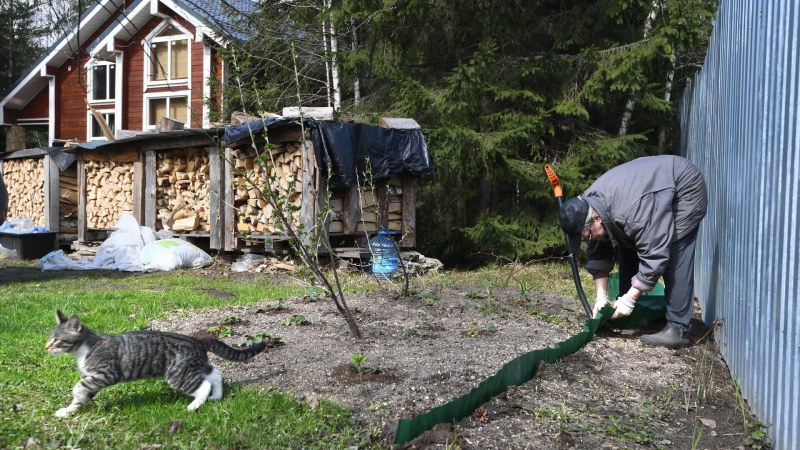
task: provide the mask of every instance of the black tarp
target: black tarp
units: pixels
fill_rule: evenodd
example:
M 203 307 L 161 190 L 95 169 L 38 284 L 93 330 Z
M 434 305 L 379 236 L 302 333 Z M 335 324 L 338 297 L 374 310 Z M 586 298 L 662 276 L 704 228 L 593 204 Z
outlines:
M 293 125 L 300 125 L 300 117 L 270 117 L 262 120 L 257 120 L 246 124 L 235 126 L 230 126 L 225 128 L 224 139 L 225 145 L 228 146 L 234 142 L 250 138 L 252 132 L 253 137 L 263 135 L 264 130 L 279 127 Z M 317 126 L 317 121 L 311 117 L 304 120 L 306 126 L 313 129 Z
M 57 165 L 61 171 L 65 171 L 75 162 L 77 158 L 75 152 L 68 152 L 69 148 L 59 147 L 44 147 L 43 150 L 46 151 Z
M 331 169 L 329 184 L 330 188 L 335 189 L 357 185 L 359 180 L 377 180 L 389 178 L 413 178 L 434 173 L 431 156 L 421 130 L 407 130 L 387 128 L 358 123 L 339 123 L 306 118 L 304 123 L 312 132 L 312 139 L 318 164 L 323 179 L 327 178 L 329 165 Z M 233 127 L 226 127 L 224 140 L 227 145 L 250 137 L 260 135 L 265 129 L 299 123 L 300 118 L 271 118 Z
M 377 180 L 389 178 L 413 178 L 434 173 L 431 156 L 421 130 L 405 130 L 386 128 L 366 124 L 352 123 L 318 122 L 318 127 L 312 131 L 312 138 L 318 163 L 323 177 L 327 177 L 327 169 L 330 164 L 331 170 L 329 185 L 333 189 L 356 185 L 359 180 Z

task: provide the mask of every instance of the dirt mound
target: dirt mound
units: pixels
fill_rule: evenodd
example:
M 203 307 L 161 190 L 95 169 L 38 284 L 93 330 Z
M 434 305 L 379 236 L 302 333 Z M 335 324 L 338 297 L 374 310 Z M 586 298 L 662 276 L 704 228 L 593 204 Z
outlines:
M 305 399 L 326 398 L 351 407 L 355 417 L 374 430 L 391 430 L 397 419 L 411 417 L 463 395 L 518 355 L 562 341 L 581 330 L 584 318 L 581 306 L 572 298 L 508 289 L 495 289 L 455 284 L 445 287 L 436 285 L 407 298 L 377 293 L 352 295 L 347 300 L 361 327 L 363 340 L 353 340 L 331 302 L 285 297 L 277 310 L 274 301 L 246 307 L 233 307 L 152 323 L 154 329 L 196 334 L 234 315 L 243 320 L 230 326 L 232 334 L 222 340 L 234 347 L 261 331 L 285 342 L 244 364 L 227 365 L 211 354 L 211 360 L 229 381 L 278 387 Z M 642 334 L 656 331 L 664 325 L 655 323 L 629 331 L 601 331 L 584 349 L 556 364 L 543 366 L 534 380 L 505 392 L 483 406 L 482 410 L 454 425 L 442 424 L 410 443 L 416 448 L 445 448 L 455 443 L 465 449 L 556 448 L 691 448 L 694 439 L 698 439 L 698 448 L 734 448 L 742 444 L 742 415 L 738 411 L 728 370 L 708 336 L 693 348 L 677 351 L 645 346 L 638 340 Z M 366 355 L 360 374 L 350 366 L 352 355 Z M 709 330 L 696 320 L 692 340 L 699 340 Z M 300 326 L 284 319 L 299 315 L 306 319 Z

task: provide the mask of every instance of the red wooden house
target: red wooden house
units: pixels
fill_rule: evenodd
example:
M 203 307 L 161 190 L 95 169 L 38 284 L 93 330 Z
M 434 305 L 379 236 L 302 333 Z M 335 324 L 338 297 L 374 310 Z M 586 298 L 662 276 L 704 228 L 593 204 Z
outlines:
M 230 24 L 242 21 L 242 15 L 255 11 L 255 4 L 247 0 L 97 0 L 81 17 L 5 94 L 0 103 L 0 125 L 12 125 L 48 131 L 49 141 L 75 139 L 82 141 L 105 139 L 103 132 L 87 107 L 87 101 L 102 115 L 112 130 L 152 130 L 162 115 L 186 123 L 187 128 L 209 126 L 209 104 L 219 105 L 222 99 L 216 97 L 212 84 L 226 84 L 226 65 L 217 52 L 228 37 L 243 38 L 240 31 L 234 31 Z

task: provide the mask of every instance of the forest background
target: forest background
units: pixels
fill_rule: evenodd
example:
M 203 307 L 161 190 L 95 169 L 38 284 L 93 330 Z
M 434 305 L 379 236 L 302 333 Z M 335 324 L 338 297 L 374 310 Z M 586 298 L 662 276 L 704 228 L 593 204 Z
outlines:
M 230 69 L 228 86 L 214 86 L 225 100 L 222 109 L 214 108 L 215 120 L 226 121 L 232 111 L 281 113 L 283 106 L 297 106 L 296 65 L 302 106 L 330 106 L 359 122 L 377 124 L 381 117 L 412 117 L 423 127 L 437 173 L 418 181 L 417 231 L 419 251 L 449 262 L 476 263 L 496 255 L 527 260 L 555 253 L 564 240 L 557 224 L 556 205 L 542 165 L 551 163 L 562 180 L 566 198 L 581 194 L 603 171 L 640 156 L 677 153 L 676 141 L 680 134 L 677 112 L 682 90 L 703 64 L 718 0 L 473 0 L 323 0 L 261 1 L 245 15 L 231 8 L 249 0 L 219 0 L 228 13 L 215 25 L 228 44 L 222 49 Z M 0 92 L 4 92 L 78 17 L 78 2 L 63 0 L 0 0 L 0 71 Z M 190 6 L 202 10 L 218 0 L 184 0 Z M 81 8 L 90 7 L 93 0 L 82 0 Z

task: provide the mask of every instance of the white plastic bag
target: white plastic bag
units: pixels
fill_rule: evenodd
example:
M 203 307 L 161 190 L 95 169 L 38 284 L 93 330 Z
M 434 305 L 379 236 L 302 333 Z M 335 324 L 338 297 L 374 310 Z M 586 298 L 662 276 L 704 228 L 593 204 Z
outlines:
M 32 220 L 25 218 L 13 219 L 5 221 L 0 227 L 0 232 L 11 234 L 25 234 L 43 232 L 47 231 L 45 227 L 37 226 Z
M 156 240 L 170 239 L 173 237 L 173 233 L 171 231 L 164 229 L 163 229 L 154 233 Z
M 245 255 L 239 262 L 234 262 L 231 267 L 232 272 L 244 272 L 249 271 L 253 269 L 257 266 L 265 261 L 267 259 L 262 255 L 254 254 L 250 253 Z
M 156 241 L 145 246 L 141 251 L 139 255 L 139 263 L 143 265 L 146 270 L 158 270 L 169 271 L 181 268 L 185 268 L 190 269 L 203 267 L 211 263 L 211 257 L 201 249 L 185 241 L 178 239 L 165 239 Z
M 144 266 L 139 260 L 139 253 L 145 245 L 155 242 L 155 235 L 149 227 L 140 227 L 135 218 L 129 213 L 123 213 L 115 227 L 115 231 L 97 248 L 93 261 L 83 257 L 80 261 L 74 261 L 66 256 L 60 251 L 53 252 L 40 259 L 38 267 L 43 271 L 54 270 L 91 270 L 95 269 L 140 272 L 146 270 Z
M 130 213 L 123 213 L 115 227 L 115 231 L 98 247 L 94 260 L 90 268 L 95 269 L 103 269 L 127 271 L 143 271 L 144 269 L 138 258 L 139 253 L 145 244 L 142 234 L 142 228 Z
M 151 228 L 145 226 L 141 226 L 140 231 L 143 243 L 143 245 L 147 245 L 158 240 L 158 238 Z
M 73 260 L 65 255 L 62 250 L 58 250 L 49 253 L 40 259 L 37 266 L 40 270 L 47 271 L 81 270 L 90 270 L 90 261 L 85 257 L 78 261 Z
M 16 258 L 16 250 L 14 249 L 7 248 L 0 246 L 0 258 L 8 258 L 12 259 Z

